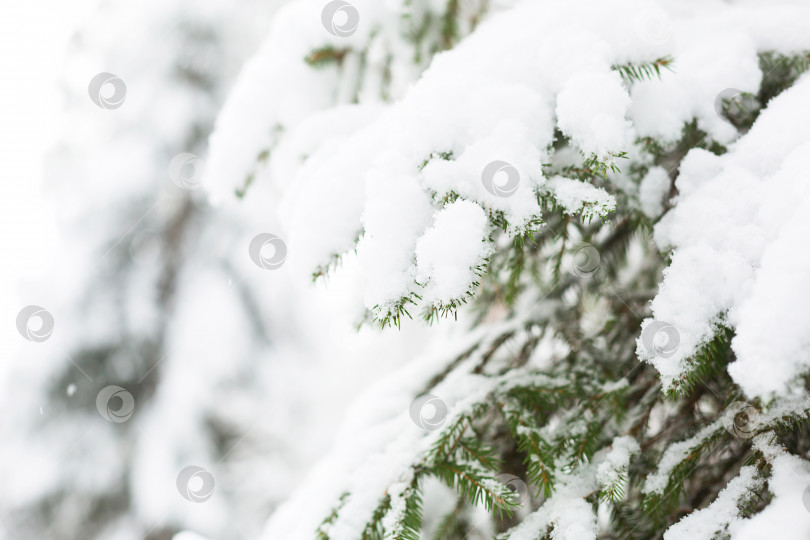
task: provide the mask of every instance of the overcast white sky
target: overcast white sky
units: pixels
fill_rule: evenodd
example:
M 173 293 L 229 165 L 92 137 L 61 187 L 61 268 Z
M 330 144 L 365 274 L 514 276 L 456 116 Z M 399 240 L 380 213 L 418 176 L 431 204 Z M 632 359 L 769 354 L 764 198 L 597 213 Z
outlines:
M 0 12 L 0 358 L 7 359 L 16 342 L 14 321 L 21 306 L 15 288 L 20 279 L 45 265 L 54 264 L 51 256 L 53 245 L 58 239 L 48 205 L 42 195 L 43 155 L 53 140 L 57 116 L 60 110 L 56 83 L 68 39 L 78 26 L 96 7 L 99 0 L 3 0 Z

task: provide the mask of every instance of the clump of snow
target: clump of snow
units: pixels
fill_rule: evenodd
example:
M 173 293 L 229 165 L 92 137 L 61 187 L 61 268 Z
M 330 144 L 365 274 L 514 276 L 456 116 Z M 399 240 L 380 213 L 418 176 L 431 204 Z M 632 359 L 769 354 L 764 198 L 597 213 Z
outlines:
M 621 481 L 621 477 L 626 474 L 632 456 L 638 453 L 640 449 L 638 442 L 632 436 L 622 436 L 614 438 L 611 449 L 607 454 L 604 461 L 600 463 L 597 469 L 597 478 L 603 489 L 615 485 Z
M 670 190 L 671 182 L 669 175 L 663 167 L 657 166 L 651 168 L 643 178 L 639 187 L 639 200 L 642 211 L 650 218 L 657 218 L 663 212 L 665 200 Z
M 645 348 L 640 338 L 638 356 L 653 363 L 667 388 L 689 367 L 689 358 L 714 335 L 718 323 L 733 326 L 736 335 L 731 345 L 737 358 L 728 371 L 749 397 L 771 397 L 792 387 L 798 375 L 810 367 L 810 312 L 801 307 L 810 294 L 810 256 L 800 247 L 802 238 L 809 232 L 803 210 L 810 204 L 810 184 L 806 180 L 806 156 L 810 149 L 810 108 L 805 97 L 810 88 L 810 78 L 804 77 L 788 90 L 771 101 L 752 128 L 724 156 L 714 156 L 702 150 L 693 150 L 687 156 L 675 186 L 680 190 L 673 209 L 664 216 L 654 230 L 657 245 L 676 248 L 652 307 L 655 318 L 675 327 L 680 341 L 675 351 L 663 357 Z
M 804 210 L 810 202 L 810 192 L 807 188 L 806 158 L 810 150 L 809 143 L 797 148 L 778 175 L 780 180 L 792 182 L 804 175 L 804 186 L 796 182 L 793 192 L 804 191 L 803 197 L 794 201 L 793 209 L 783 209 L 792 214 L 785 222 L 777 236 L 764 251 L 755 281 L 748 297 L 740 307 L 737 318 L 737 335 L 731 343 L 738 358 L 728 369 L 732 377 L 750 395 L 771 395 L 782 392 L 788 384 L 810 368 L 810 312 L 807 308 L 807 301 L 810 296 L 810 251 L 804 247 L 810 231 L 810 226 Z M 779 206 L 788 206 L 789 195 L 775 203 Z
M 366 273 L 365 306 L 371 308 L 408 295 L 413 289 L 414 264 L 412 255 L 419 237 L 430 223 L 433 212 L 433 208 L 424 192 L 406 175 L 393 176 L 374 172 L 369 175 L 366 187 L 366 199 L 369 203 L 363 216 L 364 236 L 358 244 L 358 255 Z
M 582 498 L 572 498 L 567 500 L 562 500 L 550 507 L 553 524 L 551 535 L 552 540 L 580 540 L 595 539 L 598 532 L 598 528 L 595 515 L 591 504 Z
M 582 212 L 583 220 L 587 221 L 594 217 L 603 217 L 616 208 L 615 198 L 603 189 L 582 181 L 556 176 L 546 181 L 545 188 L 552 193 L 557 203 L 561 205 L 566 213 L 570 215 Z
M 475 268 L 481 265 L 490 248 L 486 240 L 488 225 L 487 216 L 481 207 L 470 201 L 460 200 L 448 205 L 436 215 L 434 224 L 417 242 L 415 252 L 417 264 L 417 281 L 425 285 L 425 300 L 432 303 L 448 303 L 463 296 L 469 289 L 476 276 Z
M 673 17 L 673 28 L 675 35 L 668 53 L 677 60 L 674 72 L 664 71 L 660 80 L 643 81 L 634 85 L 631 91 L 632 103 L 630 109 L 630 116 L 640 135 L 653 137 L 658 140 L 675 141 L 680 138 L 682 126 L 696 118 L 701 128 L 709 132 L 712 139 L 725 143 L 736 137 L 736 129 L 717 114 L 715 107 L 716 96 L 727 88 L 756 93 L 762 77 L 756 53 L 759 27 L 763 26 L 774 16 L 763 9 L 754 9 L 744 8 L 701 12 L 700 16 L 691 17 L 685 25 L 682 19 Z
M 565 83 L 557 98 L 556 114 L 559 128 L 567 135 L 571 137 L 576 145 L 587 155 L 595 155 L 600 159 L 605 160 L 626 147 L 628 130 L 630 123 L 625 118 L 630 102 L 630 98 L 618 73 L 612 71 L 594 72 L 590 69 L 571 76 Z

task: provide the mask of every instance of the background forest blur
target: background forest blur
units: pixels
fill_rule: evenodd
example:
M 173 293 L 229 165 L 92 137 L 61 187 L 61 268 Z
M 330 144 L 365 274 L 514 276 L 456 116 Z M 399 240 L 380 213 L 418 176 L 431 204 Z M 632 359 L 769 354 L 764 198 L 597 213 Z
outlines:
M 280 1 L 183 0 L 50 2 L 11 1 L 2 7 L 2 71 L 23 75 L 0 78 L 0 155 L 0 218 L 3 222 L 1 280 L 0 428 L 0 539 L 166 539 L 185 528 L 222 539 L 256 536 L 267 517 L 326 449 L 354 392 L 388 372 L 424 342 L 426 329 L 418 326 L 399 333 L 357 332 L 345 310 L 355 295 L 351 266 L 326 287 L 311 287 L 309 277 L 261 270 L 247 257 L 250 238 L 276 225 L 271 211 L 250 220 L 210 206 L 194 182 L 202 172 L 205 147 L 216 114 L 245 59 L 255 51 Z M 181 469 L 201 466 L 217 480 L 209 504 L 198 505 L 182 497 L 176 484 Z M 113 112 L 88 97 L 88 84 L 96 74 L 110 72 L 126 81 L 126 104 Z M 43 342 L 22 340 L 13 322 L 27 305 L 42 306 L 54 319 L 53 334 Z M 111 404 L 123 417 L 105 418 L 97 400 L 101 390 L 122 387 L 133 399 Z M 182 181 L 176 173 L 176 156 L 187 156 Z

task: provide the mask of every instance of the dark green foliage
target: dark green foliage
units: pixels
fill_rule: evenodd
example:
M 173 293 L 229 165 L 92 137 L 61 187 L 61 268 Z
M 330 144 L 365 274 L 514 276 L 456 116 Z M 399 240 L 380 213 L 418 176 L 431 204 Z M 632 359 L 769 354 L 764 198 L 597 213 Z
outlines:
M 625 151 L 612 154 L 608 159 L 601 159 L 595 155 L 593 155 L 586 159 L 583 165 L 584 170 L 589 174 L 598 176 L 604 179 L 607 178 L 608 172 L 615 173 L 621 172 L 615 160 L 618 159 L 627 159 L 629 155 Z
M 449 487 L 457 489 L 462 496 L 474 505 L 483 505 L 488 511 L 497 513 L 500 518 L 504 513 L 511 515 L 512 507 L 516 505 L 511 491 L 503 484 L 498 485 L 498 481 L 492 476 L 490 471 L 472 462 L 451 462 L 446 461 L 435 464 L 432 470 L 433 475 L 445 482 Z
M 628 478 L 626 473 L 622 471 L 619 474 L 617 481 L 603 488 L 600 492 L 600 499 L 604 502 L 608 502 L 615 503 L 622 500 L 624 498 L 626 486 Z
M 694 391 L 696 386 L 716 375 L 730 362 L 731 348 L 731 341 L 734 335 L 733 330 L 727 327 L 720 327 L 710 341 L 700 349 L 698 353 L 689 359 L 689 368 L 667 394 L 671 398 L 683 397 L 690 394 Z
M 386 312 L 381 311 L 382 307 L 376 304 L 373 309 L 375 313 L 383 313 L 380 315 L 374 315 L 374 322 L 378 322 L 381 328 L 385 328 L 391 326 L 401 327 L 401 319 L 403 315 L 407 316 L 409 319 L 413 319 L 407 308 L 407 304 L 417 305 L 416 300 L 421 300 L 420 296 L 412 292 L 408 297 L 404 297 L 393 306 Z
M 791 55 L 784 55 L 770 51 L 766 51 L 759 54 L 759 66 L 764 75 L 757 98 L 761 107 L 765 107 L 771 99 L 791 86 L 799 76 L 810 69 L 810 51 L 801 51 Z
M 401 495 L 405 502 L 404 512 L 387 533 L 387 538 L 394 540 L 421 540 L 422 517 L 423 513 L 422 504 L 422 495 L 418 485 L 419 481 L 419 477 L 415 475 L 414 479 Z
M 727 97 L 719 98 L 722 102 L 718 103 L 720 111 L 725 118 L 741 132 L 746 132 L 753 124 L 759 114 L 761 107 L 756 95 L 746 92 L 739 92 Z

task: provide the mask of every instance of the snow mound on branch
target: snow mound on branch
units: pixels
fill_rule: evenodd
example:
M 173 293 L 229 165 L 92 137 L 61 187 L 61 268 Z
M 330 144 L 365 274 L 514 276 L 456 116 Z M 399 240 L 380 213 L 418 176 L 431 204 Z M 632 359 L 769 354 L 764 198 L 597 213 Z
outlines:
M 623 475 L 627 473 L 631 457 L 639 452 L 640 448 L 638 443 L 632 436 L 624 436 L 620 437 L 616 437 L 613 441 L 611 449 L 605 457 L 605 461 L 600 464 L 597 469 L 597 479 L 604 488 L 618 483 Z
M 740 504 L 754 489 L 758 489 L 763 481 L 758 477 L 756 468 L 752 466 L 743 466 L 740 471 L 718 495 L 716 499 L 707 507 L 689 514 L 667 530 L 664 535 L 664 540 L 711 540 L 718 531 L 724 530 L 727 524 L 733 523 L 740 519 Z
M 669 192 L 671 183 L 670 178 L 666 170 L 662 167 L 652 167 L 644 177 L 639 187 L 639 201 L 643 212 L 650 218 L 656 218 L 663 212 L 665 199 Z
M 810 465 L 806 460 L 779 450 L 770 450 L 778 455 L 769 458 L 772 469 L 772 473 L 768 480 L 768 488 L 774 497 L 768 506 L 750 518 L 738 520 L 731 523 L 729 530 L 732 540 L 756 540 L 772 537 L 777 530 L 780 540 L 803 540 L 810 537 Z M 755 445 L 761 450 L 764 445 L 755 441 Z M 775 524 L 790 524 L 786 526 L 775 527 Z M 767 457 L 768 450 L 764 449 Z
M 603 216 L 616 209 L 616 202 L 614 197 L 601 188 L 596 187 L 591 184 L 577 180 L 557 176 L 550 179 L 545 185 L 545 189 L 552 193 L 557 203 L 561 205 L 566 213 L 572 215 L 582 212 L 583 218 L 587 220 L 597 216 Z
M 661 458 L 659 462 L 657 471 L 647 476 L 643 488 L 643 492 L 647 494 L 654 494 L 663 495 L 668 484 L 670 475 L 676 466 L 683 461 L 692 451 L 698 445 L 722 426 L 722 420 L 718 420 L 700 429 L 698 433 L 688 439 L 669 445 Z
M 366 186 L 366 199 L 369 203 L 363 216 L 365 235 L 358 244 L 358 255 L 367 272 L 365 302 L 367 306 L 382 305 L 396 298 L 408 296 L 413 289 L 412 284 L 415 271 L 412 255 L 418 237 L 430 224 L 433 208 L 425 198 L 423 191 L 404 174 L 395 175 L 372 171 Z
M 810 203 L 810 186 L 805 160 L 810 150 L 810 77 L 806 76 L 771 102 L 751 129 L 722 157 L 695 148 L 685 158 L 675 186 L 680 190 L 673 209 L 663 217 L 654 232 L 658 246 L 675 248 L 672 260 L 652 306 L 655 319 L 673 326 L 677 332 L 677 347 L 663 355 L 651 349 L 639 338 L 638 354 L 658 369 L 667 388 L 690 369 L 689 359 L 713 337 L 719 324 L 734 327 L 736 334 L 731 344 L 737 359 L 729 367 L 729 373 L 749 397 L 769 398 L 792 389 L 798 376 L 810 367 L 810 313 L 805 306 L 810 294 L 810 254 L 802 245 L 810 230 L 810 223 L 803 214 Z
M 474 268 L 482 264 L 489 247 L 486 242 L 487 218 L 480 206 L 469 201 L 461 200 L 448 205 L 437 214 L 433 226 L 418 240 L 415 252 L 418 270 L 417 280 L 422 283 L 426 283 L 426 300 L 430 302 L 445 302 L 462 297 L 469 288 L 476 275 Z
M 593 73 L 589 70 L 574 75 L 567 80 L 557 97 L 557 105 L 556 110 L 558 126 L 587 154 L 593 154 L 603 160 L 627 147 L 626 137 L 630 123 L 624 119 L 631 101 L 618 73 L 610 71 Z M 609 65 L 602 68 L 609 69 Z

